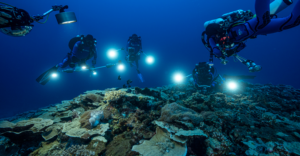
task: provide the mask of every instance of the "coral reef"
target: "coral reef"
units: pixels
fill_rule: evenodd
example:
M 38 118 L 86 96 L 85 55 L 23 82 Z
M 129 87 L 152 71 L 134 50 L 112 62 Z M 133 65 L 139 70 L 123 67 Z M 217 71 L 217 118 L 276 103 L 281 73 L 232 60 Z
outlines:
M 188 108 L 186 108 L 177 104 L 178 103 L 171 103 L 173 104 L 168 104 L 164 106 L 161 110 L 161 117 L 158 119 L 161 121 L 172 122 L 176 120 L 179 121 L 190 121 L 195 125 L 199 125 L 199 123 L 203 120 L 201 116 L 196 112 Z
M 105 93 L 104 101 L 105 100 L 109 102 L 113 102 L 117 101 L 124 96 L 125 96 L 126 92 L 119 90 L 117 91 L 109 91 Z
M 145 140 L 141 145 L 137 145 L 133 146 L 132 150 L 138 152 L 143 155 L 154 156 L 163 156 L 163 155 L 167 156 L 171 156 L 175 155 L 180 156 L 185 156 L 187 152 L 186 144 L 177 143 L 176 141 L 172 141 L 169 136 L 168 132 L 158 127 L 156 130 L 156 133 L 149 141 Z
M 204 86 L 197 90 L 192 85 L 188 84 L 171 85 L 154 88 L 140 88 L 120 89 L 112 88 L 104 90 L 98 90 L 88 91 L 70 100 L 35 110 L 28 111 L 9 118 L 0 119 L 0 155 L 42 156 L 62 155 L 60 156 L 83 155 L 123 156 L 146 155 L 182 155 L 205 156 L 230 156 L 234 155 L 245 156 L 293 156 L 300 155 L 300 90 L 285 85 L 259 84 L 244 83 L 244 90 L 235 93 L 227 92 L 210 92 L 208 88 Z
M 80 118 L 81 127 L 91 129 L 96 126 L 100 123 L 100 120 L 104 118 L 103 111 L 99 110 L 92 110 L 90 111 L 86 111 Z

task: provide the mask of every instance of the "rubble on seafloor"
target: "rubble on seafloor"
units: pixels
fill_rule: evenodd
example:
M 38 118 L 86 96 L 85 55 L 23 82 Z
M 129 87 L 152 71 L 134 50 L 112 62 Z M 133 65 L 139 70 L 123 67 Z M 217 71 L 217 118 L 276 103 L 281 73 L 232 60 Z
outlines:
M 86 92 L 71 100 L 36 110 L 27 112 L 8 118 L 0 119 L 0 155 L 27 156 L 91 156 L 95 155 L 108 156 L 132 156 L 136 155 L 153 156 L 183 156 L 187 155 L 202 156 L 284 156 L 295 156 L 300 155 L 300 91 L 290 86 L 266 84 L 265 85 L 248 83 L 243 91 L 237 93 L 223 92 L 208 92 L 204 90 L 197 90 L 189 84 L 182 84 L 153 88 L 141 88 L 96 90 Z

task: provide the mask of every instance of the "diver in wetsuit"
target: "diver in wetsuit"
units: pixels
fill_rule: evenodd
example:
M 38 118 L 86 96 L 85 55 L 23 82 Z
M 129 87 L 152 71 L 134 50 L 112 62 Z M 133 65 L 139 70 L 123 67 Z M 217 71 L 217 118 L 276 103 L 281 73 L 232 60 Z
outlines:
M 143 52 L 142 50 L 142 46 L 141 37 L 139 37 L 135 34 L 134 34 L 128 39 L 127 43 L 126 50 L 128 53 L 128 54 L 125 59 L 131 66 L 135 66 L 138 73 L 138 76 L 140 79 L 142 83 L 144 81 L 142 77 L 141 73 L 139 69 L 139 62 L 140 56 Z
M 87 35 L 85 38 L 82 34 L 82 36 L 73 38 L 69 43 L 69 46 L 71 50 L 71 52 L 67 54 L 67 55 L 63 60 L 62 62 L 57 65 L 57 67 L 62 68 L 62 69 L 67 67 L 68 66 L 72 68 L 75 68 L 76 63 L 77 64 L 81 66 L 86 64 L 86 61 L 92 58 L 93 57 L 92 63 L 92 67 L 94 68 L 96 63 L 97 56 L 96 45 L 96 39 L 91 35 Z
M 207 90 L 211 91 L 219 89 L 219 87 L 218 87 L 222 82 L 223 81 L 218 79 L 222 79 L 222 77 L 218 75 L 219 76 L 214 77 L 215 72 L 215 68 L 214 67 L 209 65 L 209 63 L 205 62 L 200 62 L 194 66 L 196 67 L 194 68 L 192 73 L 193 81 L 194 86 L 198 89 L 202 88 L 200 87 L 210 88 Z
M 200 63 L 196 64 L 194 69 L 192 73 L 193 78 L 195 86 L 202 85 L 206 85 L 210 86 L 212 83 L 214 72 L 214 67 L 210 66 L 205 62 L 198 62 Z
M 298 26 L 300 23 L 300 1 L 297 2 L 292 12 L 289 16 L 282 18 L 274 18 L 276 14 L 288 6 L 292 4 L 292 0 L 276 0 L 270 4 L 270 0 L 256 0 L 255 5 L 256 17 L 249 11 L 244 11 L 240 10 L 223 15 L 222 17 L 205 23 L 206 31 L 202 35 L 202 41 L 207 48 L 210 52 L 210 64 L 213 65 L 213 56 L 220 59 L 222 64 L 227 64 L 226 56 L 227 57 L 233 56 L 241 62 L 247 66 L 250 72 L 255 72 L 261 70 L 261 66 L 257 65 L 252 61 L 244 58 L 236 54 L 242 50 L 246 47 L 245 41 L 250 38 L 256 38 L 257 35 L 264 35 L 282 31 Z M 205 42 L 204 34 L 208 35 Z
M 88 35 L 86 36 L 82 35 L 72 38 L 69 43 L 69 47 L 71 50 L 63 60 L 62 62 L 56 65 L 45 72 L 39 76 L 36 80 L 39 84 L 45 85 L 50 79 L 51 78 L 51 74 L 58 72 L 56 71 L 71 73 L 74 71 L 78 71 L 76 67 L 80 66 L 82 67 L 86 67 L 86 61 L 92 58 L 93 56 L 91 72 L 95 67 L 97 56 L 96 44 L 96 40 L 92 35 Z M 64 68 L 69 67 L 67 66 L 72 67 L 66 69 Z

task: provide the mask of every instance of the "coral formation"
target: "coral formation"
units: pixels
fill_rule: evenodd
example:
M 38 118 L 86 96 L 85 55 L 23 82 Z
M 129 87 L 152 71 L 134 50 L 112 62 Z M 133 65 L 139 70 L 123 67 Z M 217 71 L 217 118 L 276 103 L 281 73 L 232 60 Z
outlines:
M 226 156 L 232 155 L 287 156 L 300 155 L 299 149 L 300 145 L 300 90 L 295 89 L 290 86 L 266 84 L 262 85 L 246 83 L 243 91 L 234 93 L 228 92 L 209 92 L 207 86 L 203 86 L 196 90 L 192 84 L 185 84 L 171 85 L 154 88 L 139 88 L 121 89 L 113 88 L 105 90 L 98 90 L 88 91 L 72 99 L 36 110 L 27 111 L 9 118 L 0 119 L 0 155 L 23 155 L 38 156 L 43 155 L 47 156 L 58 155 L 66 156 L 75 155 L 100 155 L 113 156 L 154 155 Z
M 126 92 L 119 90 L 117 91 L 110 91 L 105 93 L 104 101 L 105 100 L 109 102 L 113 102 L 117 101 L 121 98 L 125 96 Z
M 161 117 L 158 119 L 161 121 L 172 122 L 176 120 L 181 121 L 191 121 L 193 124 L 198 125 L 203 120 L 201 116 L 196 112 L 192 110 L 179 105 L 176 103 L 171 103 L 173 104 L 168 104 L 164 106 L 161 110 Z
M 60 132 L 63 127 L 63 124 L 61 123 L 57 123 L 52 125 L 44 130 L 46 131 L 42 133 L 42 136 L 46 141 L 51 139 L 59 135 Z
M 87 149 L 86 150 L 87 146 L 87 145 L 73 145 L 70 147 L 66 150 L 65 149 L 65 153 L 68 153 L 70 155 L 85 156 L 91 156 L 95 155 L 95 152 Z
M 104 118 L 103 111 L 99 110 L 92 110 L 90 111 L 86 111 L 80 118 L 81 127 L 82 127 L 86 128 L 91 129 L 96 126 L 100 123 L 100 120 Z
M 97 126 L 100 122 L 100 120 L 104 118 L 103 111 L 95 110 L 96 111 L 92 111 L 90 116 L 91 116 L 89 120 L 90 123 L 92 127 L 93 127 Z
M 169 136 L 171 136 L 166 131 L 160 128 L 158 128 L 156 129 L 156 133 L 149 141 L 145 140 L 141 145 L 134 145 L 132 149 L 132 150 L 138 152 L 143 155 L 154 156 L 175 156 L 173 155 L 181 156 L 185 156 L 187 152 L 187 149 L 186 144 L 177 143 L 176 141 L 172 141 Z
M 100 102 L 102 99 L 100 95 L 91 93 L 89 93 L 85 96 L 85 100 L 86 100 L 93 103 L 94 102 Z

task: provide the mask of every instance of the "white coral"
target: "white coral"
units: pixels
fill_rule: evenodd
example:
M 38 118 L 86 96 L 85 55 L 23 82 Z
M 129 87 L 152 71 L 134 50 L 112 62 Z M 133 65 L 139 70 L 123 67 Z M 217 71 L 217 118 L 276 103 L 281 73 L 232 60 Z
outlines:
M 100 120 L 104 118 L 103 111 L 97 110 L 93 111 L 92 111 L 90 116 L 91 116 L 89 120 L 90 123 L 92 127 L 97 126 L 100 122 Z

